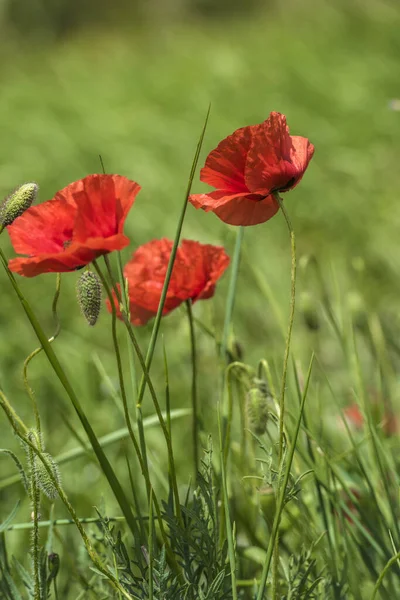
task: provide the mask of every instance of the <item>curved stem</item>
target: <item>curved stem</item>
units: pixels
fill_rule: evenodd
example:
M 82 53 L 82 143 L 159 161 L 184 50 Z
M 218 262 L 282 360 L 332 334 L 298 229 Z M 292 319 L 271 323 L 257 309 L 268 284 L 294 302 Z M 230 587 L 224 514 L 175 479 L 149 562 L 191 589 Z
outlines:
M 190 334 L 192 370 L 192 386 L 191 390 L 192 410 L 192 437 L 193 451 L 194 473 L 194 481 L 196 481 L 199 465 L 199 427 L 197 393 L 197 371 L 196 348 L 196 343 L 191 300 L 187 300 L 186 303 Z
M 42 346 L 48 360 L 55 373 L 66 392 L 79 418 L 104 473 L 122 511 L 134 536 L 136 525 L 130 505 L 119 481 L 98 440 L 95 433 L 69 380 L 30 305 L 20 289 L 13 274 L 9 269 L 7 264 L 7 260 L 3 252 L 0 247 L 0 260 L 22 307 L 38 339 Z
M 105 289 L 110 302 L 112 321 L 112 336 L 117 365 L 119 380 L 121 396 L 123 407 L 125 420 L 129 433 L 132 442 L 144 477 L 146 482 L 146 489 L 149 497 L 151 487 L 148 466 L 145 462 L 142 455 L 133 429 L 128 407 L 123 374 L 122 363 L 118 340 L 116 327 L 117 323 L 117 317 L 115 304 L 110 287 L 96 260 L 94 260 L 93 264 L 98 275 Z
M 182 229 L 192 185 L 207 125 L 211 106 L 209 106 L 199 140 L 197 145 L 190 172 L 184 200 L 178 222 L 173 246 L 169 260 L 165 278 L 160 298 L 159 304 L 152 331 L 148 349 L 146 356 L 145 363 L 147 371 L 150 371 L 152 361 L 161 321 L 164 306 L 174 263 L 180 239 Z M 143 398 L 147 381 L 143 374 L 140 383 L 137 402 L 140 407 Z
M 398 552 L 387 562 L 385 566 L 381 572 L 377 581 L 376 582 L 371 598 L 371 600 L 374 600 L 381 585 L 385 576 L 391 567 L 399 561 L 400 557 L 400 552 Z
M 39 443 L 41 443 L 41 426 L 40 415 L 35 395 L 33 390 L 29 384 L 27 371 L 31 360 L 43 350 L 42 346 L 33 351 L 25 360 L 23 368 L 23 379 L 25 388 L 31 400 L 35 419 L 35 423 L 36 429 L 39 435 Z M 60 331 L 60 323 L 57 312 L 57 305 L 60 294 L 61 276 L 58 272 L 56 282 L 56 289 L 52 305 L 52 311 L 56 326 L 55 334 L 48 340 L 50 344 L 56 339 Z
M 179 495 L 171 436 L 160 407 L 153 384 L 146 366 L 144 357 L 134 333 L 133 327 L 129 320 L 128 312 L 124 307 L 121 312 L 121 316 L 128 333 L 129 338 L 137 356 L 151 395 L 158 419 L 166 441 L 169 458 L 169 463 L 172 476 L 174 496 L 177 508 L 177 516 L 181 521 L 181 515 Z M 137 426 L 138 428 L 140 441 L 146 450 L 144 432 L 144 423 L 142 418 L 138 418 Z M 106 262 L 107 268 L 110 279 L 117 298 L 121 298 L 121 295 L 116 284 L 115 284 L 110 265 Z M 142 416 L 141 406 L 138 406 L 138 415 Z M 156 503 L 156 498 L 153 489 L 153 498 Z M 143 461 L 145 465 L 148 462 Z M 110 302 L 112 298 L 109 296 Z M 141 435 L 141 427 L 143 431 Z
M 290 446 L 287 459 L 285 463 L 285 470 L 280 488 L 278 490 L 277 505 L 272 528 L 268 546 L 266 558 L 264 564 L 257 596 L 256 600 L 263 600 L 272 557 L 278 535 L 282 512 L 285 504 L 285 495 L 290 475 L 290 471 L 294 456 L 299 431 L 301 423 L 310 380 L 314 356 L 312 355 L 303 393 L 298 417 L 294 434 Z
M 22 434 L 17 426 L 12 414 L 9 403 L 5 396 L 0 391 L 0 404 L 7 416 L 9 421 L 12 426 L 15 433 L 19 438 L 28 448 L 29 453 L 35 454 L 42 463 L 48 474 L 56 490 L 71 516 L 82 538 L 89 556 L 95 565 L 112 583 L 119 592 L 128 600 L 132 600 L 131 596 L 121 585 L 115 577 L 103 564 L 99 556 L 93 547 L 87 534 L 75 511 L 63 489 L 54 474 L 52 467 L 47 458 L 40 449 L 35 446 L 27 435 Z

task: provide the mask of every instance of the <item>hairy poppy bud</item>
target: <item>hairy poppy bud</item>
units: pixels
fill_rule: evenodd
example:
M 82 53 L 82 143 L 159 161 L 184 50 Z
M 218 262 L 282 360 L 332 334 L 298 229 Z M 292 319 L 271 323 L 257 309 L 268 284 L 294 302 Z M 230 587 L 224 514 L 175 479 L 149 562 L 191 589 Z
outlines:
M 25 212 L 31 205 L 36 198 L 38 190 L 38 184 L 30 182 L 20 186 L 5 199 L 0 209 L 0 227 L 3 228 L 12 224 L 14 220 Z
M 255 380 L 255 387 L 253 387 L 246 393 L 246 407 L 249 425 L 250 430 L 257 435 L 262 435 L 266 430 L 269 412 L 268 402 L 271 397 L 268 389 L 265 383 L 260 380 Z
M 48 556 L 48 582 L 56 578 L 57 577 L 60 565 L 60 558 L 58 554 L 56 553 L 50 553 Z
M 58 492 L 53 480 L 50 476 L 45 466 L 39 458 L 35 458 L 35 467 L 38 487 L 50 500 L 54 500 L 58 496 Z M 57 464 L 53 458 L 49 453 L 43 453 L 43 455 L 47 460 L 51 469 L 52 474 L 57 484 L 61 484 L 61 479 L 59 469 Z
M 79 278 L 76 286 L 78 302 L 83 315 L 90 326 L 94 326 L 98 318 L 101 307 L 102 286 L 98 276 L 94 273 L 89 271 L 85 271 Z

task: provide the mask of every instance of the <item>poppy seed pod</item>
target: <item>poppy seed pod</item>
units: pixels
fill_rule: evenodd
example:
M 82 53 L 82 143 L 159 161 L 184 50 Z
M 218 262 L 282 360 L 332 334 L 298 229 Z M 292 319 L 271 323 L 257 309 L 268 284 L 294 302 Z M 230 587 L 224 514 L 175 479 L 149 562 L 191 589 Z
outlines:
M 87 322 L 90 326 L 94 326 L 97 321 L 101 308 L 102 286 L 99 278 L 94 272 L 86 271 L 78 279 L 76 287 L 78 301 L 81 311 Z
M 5 199 L 0 209 L 0 226 L 3 228 L 12 224 L 16 218 L 22 215 L 32 204 L 36 198 L 38 191 L 38 184 L 31 182 L 20 186 Z

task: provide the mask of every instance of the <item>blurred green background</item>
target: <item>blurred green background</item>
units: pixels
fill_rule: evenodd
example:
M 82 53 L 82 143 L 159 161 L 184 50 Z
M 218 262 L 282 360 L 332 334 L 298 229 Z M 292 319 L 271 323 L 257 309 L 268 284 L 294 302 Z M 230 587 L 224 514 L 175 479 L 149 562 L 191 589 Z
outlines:
M 0 0 L 0 121 L 0 193 L 4 196 L 21 182 L 38 181 L 41 201 L 51 198 L 59 188 L 90 173 L 100 172 L 99 153 L 107 169 L 138 181 L 143 188 L 127 221 L 127 232 L 133 242 L 124 257 L 142 243 L 158 237 L 173 237 L 198 137 L 210 102 L 212 109 L 200 163 L 217 143 L 238 127 L 263 121 L 272 109 L 286 114 L 292 134 L 309 137 L 317 151 L 300 186 L 284 197 L 297 235 L 299 256 L 316 255 L 329 287 L 342 289 L 345 303 L 358 293 L 368 306 L 383 312 L 392 325 L 399 319 L 400 145 L 400 9 L 398 0 L 274 0 L 269 1 L 153 0 L 146 2 L 75 0 Z M 283 355 L 283 341 L 268 289 L 286 321 L 289 303 L 290 245 L 283 218 L 279 215 L 267 223 L 247 230 L 233 325 L 247 362 Z M 121 410 L 111 391 L 118 385 L 107 312 L 93 330 L 85 327 L 75 300 L 75 273 L 63 275 L 60 309 L 62 333 L 54 345 L 99 436 L 124 426 Z M 31 421 L 29 401 L 24 391 L 21 374 L 24 358 L 38 345 L 4 273 L 0 273 L 0 384 L 21 416 Z M 42 355 L 30 366 L 30 379 L 42 411 L 48 450 L 54 455 L 77 444 L 65 422 L 65 418 L 80 432 L 75 416 Z M 173 407 L 189 406 L 190 360 L 188 329 L 183 308 L 164 320 L 162 331 L 168 354 Z M 89 516 L 102 493 L 112 502 L 99 471 L 85 457 L 63 467 L 63 481 L 82 516 Z M 231 255 L 236 232 L 213 216 L 188 207 L 183 237 L 224 245 Z M 215 350 L 213 342 L 199 332 L 200 400 L 211 421 L 215 421 Z M 56 277 L 48 275 L 19 281 L 50 336 L 53 330 L 51 306 Z M 228 279 L 225 275 L 212 301 L 196 304 L 195 315 L 221 332 Z M 163 477 L 165 455 L 157 427 L 148 432 L 154 469 Z M 297 317 L 294 350 L 301 359 L 317 343 Z M 190 425 L 179 423 L 176 430 L 179 437 L 177 459 L 185 473 Z M 9 511 L 22 489 L 16 486 L 0 491 L 0 520 Z M 157 389 L 163 394 L 162 346 L 158 345 L 153 368 Z M 0 414 L 1 445 L 19 450 L 4 417 Z M 123 443 L 109 447 L 108 453 L 114 463 L 125 456 Z M 334 351 L 326 341 L 327 365 L 340 371 Z M 15 472 L 7 457 L 0 459 L 1 477 Z M 309 281 L 300 268 L 298 292 L 308 291 Z M 144 350 L 152 325 L 137 331 Z M 13 252 L 5 233 L 0 243 L 9 257 Z M 195 176 L 193 191 L 207 189 Z M 262 276 L 268 294 L 262 293 L 256 275 Z M 151 402 L 146 398 L 145 413 L 152 414 Z M 22 509 L 17 519 L 30 519 Z M 328 329 L 314 335 L 330 337 Z

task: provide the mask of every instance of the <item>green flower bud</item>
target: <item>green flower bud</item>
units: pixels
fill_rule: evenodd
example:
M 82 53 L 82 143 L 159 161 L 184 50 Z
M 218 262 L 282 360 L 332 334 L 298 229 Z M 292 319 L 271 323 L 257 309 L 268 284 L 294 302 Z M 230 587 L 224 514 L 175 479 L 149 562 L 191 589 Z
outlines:
M 49 573 L 48 574 L 47 583 L 50 583 L 49 582 L 57 577 L 60 565 L 60 558 L 58 554 L 56 553 L 50 553 L 48 556 L 48 569 Z
M 54 483 L 42 461 L 37 457 L 35 457 L 35 467 L 38 487 L 49 499 L 53 500 L 57 497 L 58 493 L 57 489 L 54 484 Z M 47 453 L 43 453 L 43 457 L 45 457 L 51 468 L 52 474 L 54 479 L 56 480 L 57 484 L 61 484 L 61 478 L 58 466 L 55 461 L 51 455 Z
M 98 318 L 100 312 L 101 306 L 102 288 L 100 280 L 96 274 L 86 270 L 79 278 L 76 286 L 78 302 L 83 315 L 90 326 L 94 326 Z
M 23 214 L 31 205 L 36 198 L 38 191 L 38 185 L 32 182 L 31 183 L 27 183 L 20 186 L 4 200 L 0 208 L 0 226 L 3 228 L 12 224 L 16 218 Z
M 271 397 L 266 385 L 263 382 L 255 387 L 253 387 L 246 393 L 246 407 L 249 429 L 257 435 L 261 435 L 265 433 L 267 425 L 269 413 L 269 407 L 268 402 Z

